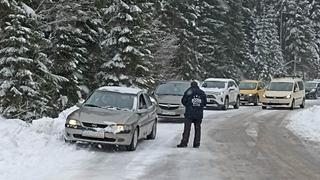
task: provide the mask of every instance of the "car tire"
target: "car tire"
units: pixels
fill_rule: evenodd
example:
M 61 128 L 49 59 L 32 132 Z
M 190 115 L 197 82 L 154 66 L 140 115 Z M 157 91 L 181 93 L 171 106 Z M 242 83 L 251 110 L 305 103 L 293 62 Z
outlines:
M 254 106 L 258 106 L 259 100 L 259 96 L 256 96 L 256 100 L 254 104 Z
M 138 129 L 137 127 L 134 131 L 134 133 L 132 137 L 132 139 L 130 145 L 127 146 L 127 150 L 130 151 L 135 151 L 138 143 Z
M 237 97 L 236 102 L 234 106 L 234 109 L 239 109 L 240 105 L 240 99 L 241 98 Z
M 266 106 L 262 106 L 262 109 L 267 109 L 267 107 Z
M 157 130 L 157 120 L 155 120 L 153 125 L 151 133 L 147 136 L 148 141 L 149 140 L 152 140 L 156 138 Z
M 293 99 L 290 109 L 290 110 L 294 110 L 295 104 L 295 100 Z
M 300 104 L 300 108 L 305 108 L 305 99 L 303 99 L 303 101 L 301 105 Z
M 224 105 L 222 107 L 223 110 L 227 110 L 229 106 L 229 98 L 226 97 L 224 103 Z
M 317 99 L 317 97 L 316 92 L 313 97 L 313 99 Z

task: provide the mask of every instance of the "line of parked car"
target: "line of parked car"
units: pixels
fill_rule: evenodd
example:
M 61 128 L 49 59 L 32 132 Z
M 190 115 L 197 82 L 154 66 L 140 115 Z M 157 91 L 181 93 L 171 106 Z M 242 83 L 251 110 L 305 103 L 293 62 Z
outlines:
M 255 107 L 261 103 L 263 109 L 281 107 L 293 109 L 298 106 L 304 108 L 306 99 L 311 98 L 316 99 L 320 94 L 320 81 L 315 80 L 303 82 L 302 79 L 295 77 L 286 77 L 282 78 L 275 78 L 268 83 L 257 80 L 246 80 L 240 81 L 239 86 L 233 79 L 217 78 L 210 78 L 205 80 L 200 84 L 200 88 L 207 94 L 207 109 L 211 109 L 213 108 L 225 110 L 232 106 L 236 109 L 238 109 L 240 105 L 244 105 L 253 104 Z M 154 92 L 154 96 L 158 103 L 159 108 L 158 111 L 158 116 L 161 118 L 174 119 L 183 118 L 184 108 L 180 101 L 184 92 L 189 86 L 189 81 L 168 81 L 158 86 Z
M 125 147 L 131 151 L 135 150 L 139 139 L 156 139 L 157 125 L 158 118 L 175 119 L 180 119 L 184 118 L 184 107 L 181 103 L 181 99 L 184 93 L 190 86 L 190 81 L 168 81 L 159 85 L 155 90 L 152 98 L 146 91 L 136 88 L 107 86 L 99 88 L 92 92 L 84 102 L 78 105 L 79 109 L 70 114 L 67 118 L 65 125 L 65 131 L 64 138 L 67 143 L 74 143 L 78 141 L 83 142 L 105 144 L 112 144 Z M 317 98 L 320 92 L 320 81 L 309 81 L 305 83 L 300 78 L 290 77 L 285 78 L 275 78 L 267 85 L 263 81 L 248 80 L 242 81 L 238 84 L 233 79 L 215 78 L 209 78 L 200 83 L 200 88 L 205 91 L 207 98 L 207 109 L 217 108 L 226 110 L 232 105 L 236 110 L 241 105 L 250 104 L 257 105 L 261 103 L 263 109 L 270 107 L 286 107 L 293 109 L 297 106 L 304 108 L 306 98 Z

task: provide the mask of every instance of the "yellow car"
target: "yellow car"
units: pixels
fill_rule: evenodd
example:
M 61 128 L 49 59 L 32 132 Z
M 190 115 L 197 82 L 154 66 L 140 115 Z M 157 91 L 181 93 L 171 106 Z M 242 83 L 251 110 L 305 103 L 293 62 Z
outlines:
M 264 84 L 262 81 L 254 80 L 243 80 L 245 81 L 240 81 L 239 87 L 240 89 L 240 103 L 243 105 L 251 103 L 253 103 L 256 107 L 260 101 L 263 97 L 263 95 L 265 91 Z

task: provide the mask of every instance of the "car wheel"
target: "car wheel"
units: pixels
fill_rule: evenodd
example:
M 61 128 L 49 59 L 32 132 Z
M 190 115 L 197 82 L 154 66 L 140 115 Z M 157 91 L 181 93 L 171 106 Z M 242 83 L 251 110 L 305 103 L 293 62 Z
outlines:
M 229 106 L 229 99 L 227 98 L 225 98 L 224 104 L 222 108 L 223 110 L 227 110 Z
M 147 139 L 155 139 L 156 138 L 157 128 L 157 121 L 156 119 L 153 125 L 151 133 L 147 136 Z
M 127 150 L 129 151 L 133 151 L 137 149 L 136 148 L 138 143 L 138 130 L 137 127 L 134 131 L 134 133 L 132 137 L 131 144 L 127 146 Z
M 317 96 L 315 92 L 313 99 L 317 99 Z
M 256 100 L 254 104 L 254 106 L 257 106 L 259 102 L 259 95 L 258 97 L 257 95 Z
M 290 109 L 291 110 L 293 110 L 295 106 L 295 100 L 293 99 Z
M 266 106 L 262 106 L 262 109 L 267 109 L 267 107 Z
M 239 109 L 240 103 L 240 99 L 241 98 L 237 97 L 236 102 L 234 106 L 234 109 Z
M 301 103 L 300 108 L 304 108 L 305 106 L 305 99 L 303 99 L 302 104 Z
M 244 104 L 246 103 L 241 103 L 242 106 L 246 105 Z

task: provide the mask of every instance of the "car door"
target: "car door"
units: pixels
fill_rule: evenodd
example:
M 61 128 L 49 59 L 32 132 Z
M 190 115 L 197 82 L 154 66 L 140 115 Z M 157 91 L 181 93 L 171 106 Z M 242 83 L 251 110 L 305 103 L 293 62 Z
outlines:
M 229 98 L 229 102 L 235 102 L 236 101 L 235 96 L 236 92 L 236 88 L 232 82 L 233 81 L 229 81 L 228 84 L 228 90 Z
M 150 134 L 151 130 L 152 132 L 153 125 L 156 119 L 157 115 L 156 108 L 154 104 L 152 102 L 149 95 L 145 93 L 143 94 L 147 105 L 148 113 L 148 121 L 146 126 L 148 127 L 146 128 L 148 133 L 146 134 Z
M 317 95 L 319 98 L 320 94 L 320 83 L 317 83 Z
M 139 124 L 138 122 L 140 129 L 139 134 L 139 138 L 144 138 L 147 133 L 148 127 L 147 127 L 149 120 L 149 112 L 147 104 L 144 97 L 143 93 L 142 93 L 138 95 L 138 118 Z
M 262 98 L 264 93 L 265 93 L 265 89 L 263 84 L 264 83 L 260 82 L 258 84 L 258 90 L 257 88 L 259 97 L 260 101 L 261 99 Z

